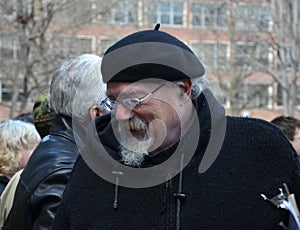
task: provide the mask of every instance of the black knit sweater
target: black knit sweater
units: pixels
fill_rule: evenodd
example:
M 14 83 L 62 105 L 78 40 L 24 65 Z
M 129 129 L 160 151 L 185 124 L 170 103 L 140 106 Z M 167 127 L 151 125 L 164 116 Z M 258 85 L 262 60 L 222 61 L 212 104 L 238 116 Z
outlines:
M 270 197 L 277 195 L 280 187 L 286 182 L 290 189 L 300 199 L 300 175 L 299 162 L 291 145 L 279 129 L 265 121 L 257 119 L 230 117 L 226 117 L 226 134 L 221 150 L 213 164 L 203 173 L 197 172 L 210 138 L 211 126 L 211 115 L 206 98 L 202 94 L 195 103 L 200 121 L 201 131 L 198 146 L 194 155 L 182 172 L 182 181 L 179 174 L 164 183 L 155 186 L 144 188 L 131 188 L 119 186 L 118 195 L 118 208 L 114 210 L 113 205 L 115 198 L 115 185 L 100 177 L 90 169 L 81 156 L 77 161 L 69 185 L 65 191 L 63 201 L 57 213 L 53 229 L 177 229 L 259 229 L 281 229 L 278 224 L 288 219 L 288 212 L 278 208 L 263 200 L 260 194 L 263 193 Z M 116 141 L 109 133 L 109 128 L 108 118 L 104 116 L 95 121 L 99 137 L 102 142 L 107 143 L 107 150 L 113 158 L 118 159 L 118 150 L 114 148 Z M 157 155 L 158 163 L 173 151 L 174 146 Z M 180 209 L 178 213 L 178 191 L 180 183 L 182 183 L 182 193 L 186 197 L 180 201 Z M 89 151 L 101 155 L 102 154 L 94 143 Z M 189 143 L 190 136 L 182 140 Z M 89 135 L 88 142 L 92 141 L 93 137 Z M 148 161 L 154 163 L 149 159 L 145 160 Z

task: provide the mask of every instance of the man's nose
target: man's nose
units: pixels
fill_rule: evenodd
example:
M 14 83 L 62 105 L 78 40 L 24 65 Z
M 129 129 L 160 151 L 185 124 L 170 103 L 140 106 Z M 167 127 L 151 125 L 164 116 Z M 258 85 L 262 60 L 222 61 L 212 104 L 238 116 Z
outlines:
M 131 119 L 133 117 L 134 113 L 132 110 L 129 110 L 120 103 L 119 105 L 118 103 L 115 114 L 116 116 L 116 120 L 121 121 L 123 121 Z

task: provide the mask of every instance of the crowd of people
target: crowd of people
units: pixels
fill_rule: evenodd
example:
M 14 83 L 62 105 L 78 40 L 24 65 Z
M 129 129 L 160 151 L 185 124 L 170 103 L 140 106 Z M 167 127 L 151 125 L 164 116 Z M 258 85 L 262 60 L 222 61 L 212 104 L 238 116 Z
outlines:
M 56 230 L 81 229 L 281 229 L 291 225 L 291 213 L 262 199 L 261 194 L 279 199 L 278 193 L 284 184 L 296 197 L 296 202 L 300 205 L 300 121 L 295 118 L 281 116 L 269 122 L 258 119 L 228 116 L 210 89 L 206 79 L 204 66 L 186 44 L 170 34 L 161 31 L 157 25 L 154 30 L 144 30 L 128 35 L 111 46 L 102 57 L 92 54 L 83 54 L 66 60 L 53 74 L 49 88 L 37 96 L 32 112 L 32 119 L 19 118 L 4 121 L 0 125 L 0 229 L 51 229 Z

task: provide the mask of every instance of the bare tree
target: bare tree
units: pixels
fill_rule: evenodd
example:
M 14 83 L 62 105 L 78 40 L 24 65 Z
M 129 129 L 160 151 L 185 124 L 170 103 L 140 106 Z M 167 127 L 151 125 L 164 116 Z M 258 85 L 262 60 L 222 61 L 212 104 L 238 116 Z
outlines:
M 246 79 L 258 73 L 272 76 L 279 90 L 282 90 L 282 103 L 285 115 L 293 115 L 296 107 L 297 81 L 300 75 L 299 71 L 300 49 L 299 0 L 275 0 L 246 3 L 238 1 L 227 0 L 219 6 L 226 10 L 227 14 L 226 20 L 227 28 L 224 33 L 224 31 L 215 30 L 216 42 L 221 42 L 219 38 L 225 33 L 229 44 L 229 61 L 227 64 L 227 71 L 216 69 L 214 73 L 218 76 L 220 85 L 230 103 L 230 108 L 233 115 L 239 114 L 240 110 L 249 106 L 249 99 L 244 103 L 244 92 L 246 84 Z M 267 94 L 268 87 L 256 87 L 257 94 Z M 276 91 L 275 100 L 277 100 L 280 92 Z M 247 93 L 255 93 L 253 90 Z M 246 96 L 251 99 L 251 95 Z M 253 97 L 254 101 L 257 98 Z
M 12 92 L 10 116 L 11 118 L 13 116 L 16 110 L 18 98 L 20 95 L 20 88 L 22 93 L 20 111 L 24 110 L 31 91 L 38 87 L 42 87 L 39 83 L 39 79 L 46 77 L 47 74 L 37 76 L 41 70 L 41 66 L 46 67 L 50 63 L 46 63 L 44 57 L 47 49 L 46 36 L 46 32 L 53 17 L 54 13 L 54 6 L 51 2 L 45 3 L 42 1 L 24 1 L 18 0 L 14 2 L 9 1 L 5 4 L 1 5 L 1 12 L 5 11 L 9 13 L 8 15 L 2 14 L 1 34 L 3 39 L 4 35 L 13 42 L 13 58 L 2 56 L 3 61 L 0 66 L 4 82 L 8 85 L 12 85 Z M 48 81 L 40 81 L 44 83 Z
M 255 84 L 253 85 L 247 82 L 248 78 L 258 74 L 265 75 L 259 66 L 266 66 L 270 66 L 269 55 L 270 50 L 265 42 L 258 41 L 257 37 L 263 37 L 266 31 L 270 31 L 270 20 L 268 8 L 260 2 L 252 2 L 247 4 L 237 1 L 226 1 L 226 5 L 228 8 L 228 34 L 230 45 L 230 50 L 229 87 L 226 89 L 229 94 L 230 102 L 232 114 L 238 115 L 243 108 L 267 107 L 270 99 L 268 93 L 268 85 Z
M 226 0 L 218 3 L 207 3 L 202 5 L 194 20 L 198 20 L 206 27 L 213 28 L 207 32 L 213 35 L 212 44 L 208 43 L 199 49 L 206 53 L 203 62 L 211 64 L 208 67 L 217 78 L 220 87 L 226 99 L 226 102 L 230 104 L 230 113 L 233 115 L 239 115 L 241 110 L 247 106 L 250 106 L 248 102 L 249 98 L 245 99 L 246 92 L 244 92 L 246 79 L 254 73 L 255 69 L 251 68 L 249 61 L 246 57 L 250 54 L 247 42 L 248 33 L 253 31 L 253 27 L 248 24 L 249 19 L 243 15 L 243 9 L 239 10 L 239 1 Z M 203 36 L 198 39 L 203 40 Z M 205 44 L 207 41 L 203 41 Z
M 284 108 L 284 114 L 287 115 L 293 116 L 296 105 L 297 85 L 297 81 L 300 76 L 300 70 L 299 66 L 300 56 L 300 22 L 299 9 L 300 5 L 298 0 L 270 0 L 270 7 L 274 30 L 268 34 L 268 38 L 264 40 L 270 41 L 269 42 L 270 47 L 272 47 L 274 62 L 274 67 L 266 70 L 275 80 L 282 90 L 283 101 L 282 101 Z
M 231 113 L 233 115 L 240 115 L 240 110 L 244 108 L 245 106 L 243 102 L 243 86 L 246 80 L 251 74 L 251 70 L 245 61 L 245 54 L 243 49 L 239 48 L 239 43 L 244 40 L 244 35 L 245 31 L 241 32 L 237 31 L 237 24 L 236 26 L 237 19 L 236 8 L 238 4 L 236 1 L 226 0 L 222 6 L 227 12 L 226 22 L 227 26 L 227 34 L 229 45 L 229 62 L 227 63 L 228 71 L 228 77 L 224 79 L 223 73 L 220 74 L 220 70 L 218 75 L 220 86 L 224 91 L 226 95 L 227 100 L 229 101 Z
M 266 64 L 266 59 L 261 58 L 261 56 L 251 55 L 246 60 L 255 71 L 270 75 L 274 80 L 276 88 L 275 89 L 275 100 L 282 105 L 284 114 L 288 116 L 293 116 L 297 105 L 296 97 L 297 93 L 297 81 L 300 76 L 299 68 L 300 52 L 300 46 L 299 1 L 297 0 L 264 0 L 265 17 L 269 17 L 271 19 L 264 21 L 268 24 L 258 23 L 254 26 L 257 28 L 256 33 L 247 33 L 246 42 L 251 45 L 251 49 L 254 50 L 264 47 L 265 56 L 272 62 Z
M 84 49 L 84 39 L 78 40 L 73 36 L 82 26 L 92 22 L 100 12 L 93 11 L 93 1 L 67 0 L 25 0 L 5 1 L 1 1 L 0 12 L 0 27 L 1 53 L 0 74 L 2 82 L 7 88 L 11 88 L 10 117 L 13 117 L 16 111 L 21 112 L 25 110 L 31 95 L 49 87 L 50 78 L 54 71 L 64 58 L 84 52 L 92 52 L 92 50 Z M 5 42 L 9 44 L 8 50 L 6 45 Z

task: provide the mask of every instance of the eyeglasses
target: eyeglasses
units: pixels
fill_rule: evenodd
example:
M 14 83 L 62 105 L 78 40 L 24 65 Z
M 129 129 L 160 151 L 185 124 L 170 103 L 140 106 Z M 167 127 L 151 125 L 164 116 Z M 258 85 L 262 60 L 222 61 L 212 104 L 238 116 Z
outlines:
M 122 104 L 125 108 L 131 111 L 137 109 L 141 104 L 143 102 L 151 96 L 157 91 L 165 85 L 165 83 L 164 83 L 145 96 L 144 96 L 140 98 L 126 98 L 119 101 L 110 100 L 108 97 L 104 99 L 101 103 L 101 106 L 108 111 L 112 111 L 117 109 L 117 107 L 118 103 Z

